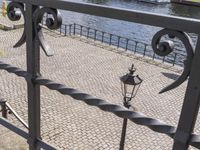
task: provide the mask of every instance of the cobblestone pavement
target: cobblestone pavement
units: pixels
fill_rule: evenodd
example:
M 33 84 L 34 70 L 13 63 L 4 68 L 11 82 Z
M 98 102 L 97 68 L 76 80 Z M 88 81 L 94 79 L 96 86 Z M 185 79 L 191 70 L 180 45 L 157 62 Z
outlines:
M 104 49 L 69 37 L 65 37 L 51 33 L 44 35 L 48 42 L 55 51 L 54 57 L 46 57 L 41 50 L 41 73 L 46 77 L 59 82 L 93 95 L 94 96 L 105 99 L 109 102 L 122 105 L 122 100 L 119 77 L 128 71 L 126 70 L 133 62 L 137 68 L 137 72 L 144 80 L 140 90 L 136 98 L 132 101 L 132 105 L 139 111 L 147 115 L 164 121 L 175 126 L 178 122 L 187 82 L 176 89 L 172 91 L 159 95 L 158 92 L 164 87 L 173 81 L 177 74 L 175 72 L 117 53 L 111 50 Z M 61 95 L 57 92 L 51 91 L 44 87 L 41 88 L 42 116 L 42 138 L 46 141 L 56 146 L 60 149 L 73 150 L 118 150 L 122 124 L 123 119 L 119 118 L 112 114 L 100 110 L 75 100 L 70 97 Z M 156 133 L 145 127 L 139 126 L 129 121 L 128 126 L 125 147 L 126 150 L 170 150 L 174 141 L 168 136 Z M 0 73 L 0 95 L 5 98 L 18 113 L 27 121 L 27 100 L 26 83 L 23 79 L 19 78 L 14 75 L 1 70 Z M 0 31 L 0 50 L 4 50 L 4 56 L 0 59 L 3 61 L 25 69 L 26 56 L 25 51 L 25 46 L 15 49 L 11 48 L 19 38 L 23 30 L 8 31 Z M 5 146 L 1 146 L 0 149 L 27 149 L 25 145 L 25 141 L 20 139 L 13 135 L 2 127 L 0 127 L 1 136 L 0 141 Z M 10 143 L 15 143 L 16 145 L 20 143 L 24 144 L 22 148 L 19 147 L 15 148 L 9 147 Z M 200 123 L 199 118 L 195 130 L 196 133 L 200 133 L 199 127 Z M 7 143 L 3 141 L 8 138 Z M 10 116 L 13 121 L 19 124 Z M 8 137 L 13 136 L 13 138 Z
M 14 28 L 21 28 L 19 27 L 23 26 L 23 21 L 24 23 L 23 16 L 19 21 L 15 21 L 15 22 L 9 20 L 8 17 L 3 17 L 1 13 L 0 14 L 0 28 L 5 28 L 2 26 L 7 26 L 5 27 L 10 29 L 11 27 L 11 29 Z

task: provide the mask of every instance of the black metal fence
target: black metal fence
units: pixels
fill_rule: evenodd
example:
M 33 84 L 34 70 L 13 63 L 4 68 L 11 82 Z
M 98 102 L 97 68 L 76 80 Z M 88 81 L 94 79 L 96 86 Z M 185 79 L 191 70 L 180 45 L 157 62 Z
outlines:
M 160 62 L 165 63 L 172 64 L 172 66 L 176 65 L 181 66 L 183 66 L 184 60 L 186 56 L 186 54 L 184 49 L 185 48 L 180 46 L 180 42 L 176 41 L 174 41 L 177 45 L 172 53 L 167 56 L 162 57 L 156 54 L 155 53 L 152 48 L 151 44 L 142 42 L 143 41 L 138 41 L 135 39 L 131 39 L 114 34 L 103 31 L 89 27 L 74 23 L 72 24 L 62 24 L 60 28 L 55 32 L 65 36 L 77 36 L 84 37 L 88 39 L 92 39 L 92 40 L 101 42 L 102 43 L 107 44 L 111 46 L 115 46 L 116 48 L 120 48 L 126 51 L 129 51 L 133 53 L 131 54 L 138 54 L 144 57 L 146 56 L 147 57 L 153 59 L 160 60 Z M 46 17 L 44 17 L 45 21 Z
M 165 134 L 174 139 L 173 150 L 187 150 L 190 144 L 200 150 L 200 136 L 193 133 L 199 109 L 200 99 L 200 69 L 200 36 L 194 50 L 191 40 L 186 32 L 200 34 L 200 20 L 184 18 L 144 12 L 103 6 L 85 3 L 78 3 L 70 1 L 56 0 L 44 0 L 40 1 L 36 0 L 13 0 L 8 6 L 8 16 L 13 21 L 19 20 L 21 17 L 18 10 L 19 8 L 25 17 L 25 25 L 24 32 L 20 40 L 16 43 L 15 47 L 19 47 L 26 42 L 27 71 L 21 69 L 0 61 L 0 69 L 13 73 L 20 77 L 22 77 L 27 81 L 28 103 L 28 133 L 11 124 L 4 118 L 0 117 L 0 124 L 28 140 L 29 148 L 31 150 L 38 150 L 41 148 L 49 150 L 54 150 L 57 149 L 42 140 L 41 135 L 40 121 L 41 117 L 40 110 L 40 86 L 44 86 L 52 90 L 55 90 L 64 95 L 68 95 L 77 100 L 82 101 L 89 105 L 97 107 L 104 111 L 110 112 L 121 118 L 126 118 L 135 124 L 146 126 L 156 132 Z M 167 124 L 158 120 L 146 116 L 141 113 L 129 110 L 121 106 L 109 103 L 104 100 L 96 98 L 90 95 L 68 87 L 62 84 L 57 83 L 42 76 L 40 72 L 40 47 L 43 49 L 47 56 L 54 54 L 49 47 L 45 43 L 42 31 L 41 22 L 45 13 L 51 14 L 54 19 L 48 17 L 46 21 L 48 29 L 57 29 L 62 25 L 61 17 L 56 9 L 61 9 L 71 11 L 93 15 L 115 19 L 161 27 L 164 28 L 156 33 L 152 39 L 152 45 L 154 52 L 160 56 L 166 56 L 173 52 L 174 47 L 171 41 L 162 41 L 161 38 L 166 35 L 172 40 L 176 37 L 180 39 L 185 47 L 187 54 L 184 65 L 184 69 L 182 75 L 173 83 L 160 92 L 165 92 L 177 87 L 189 78 L 178 126 L 176 127 Z M 104 41 L 106 33 L 105 32 L 101 32 L 100 40 Z M 91 29 L 86 29 L 86 36 L 91 36 Z M 120 37 L 115 45 L 120 46 Z M 76 24 L 73 31 L 76 35 Z M 100 37 L 95 35 L 96 41 Z M 82 32 L 79 31 L 82 35 L 84 30 L 82 26 Z M 127 46 L 127 50 L 131 47 Z M 148 53 L 146 49 L 145 54 Z M 72 25 L 70 27 L 72 30 Z M 108 43 L 113 43 L 112 41 Z

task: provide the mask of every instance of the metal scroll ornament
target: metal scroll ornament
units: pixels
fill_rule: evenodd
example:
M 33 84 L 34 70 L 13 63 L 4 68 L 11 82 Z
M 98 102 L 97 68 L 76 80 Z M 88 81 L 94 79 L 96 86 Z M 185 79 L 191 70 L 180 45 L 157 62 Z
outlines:
M 47 17 L 45 21 L 46 23 L 47 28 L 51 29 L 49 30 L 54 30 L 59 29 L 62 23 L 62 19 L 60 13 L 56 9 L 43 7 L 37 7 L 34 12 L 33 15 L 34 29 L 36 34 L 36 38 L 38 38 L 40 45 L 47 56 L 51 56 L 55 53 L 45 41 L 44 38 L 42 31 L 42 22 L 45 14 L 47 14 Z M 7 12 L 9 19 L 13 21 L 17 21 L 20 20 L 22 14 L 24 17 L 25 13 L 25 8 L 23 3 L 14 2 L 10 2 L 7 8 Z M 19 47 L 25 43 L 26 41 L 26 37 L 25 30 L 27 29 L 24 29 L 23 33 L 20 39 L 14 46 L 15 47 Z M 26 20 L 25 21 L 26 23 Z
M 20 21 L 22 14 L 24 18 L 25 11 L 24 4 L 15 2 L 12 2 L 8 4 L 7 8 L 7 12 L 8 18 L 12 21 L 19 21 L 19 19 Z M 23 31 L 23 33 L 20 39 L 14 46 L 14 48 L 19 47 L 23 44 L 24 44 L 26 40 L 25 31 Z
M 186 58 L 184 62 L 184 68 L 182 73 L 178 79 L 166 87 L 162 89 L 159 93 L 163 93 L 176 88 L 180 85 L 185 81 L 186 81 L 190 74 L 192 62 L 194 54 L 194 49 L 192 45 L 192 41 L 190 37 L 185 33 L 181 31 L 177 31 L 168 29 L 165 29 L 161 30 L 155 34 L 152 40 L 152 47 L 155 53 L 160 56 L 166 56 L 172 52 L 173 52 L 174 48 L 174 44 L 172 40 L 161 42 L 161 38 L 164 36 L 168 35 L 168 37 L 172 39 L 176 37 L 182 42 L 186 50 L 187 54 Z

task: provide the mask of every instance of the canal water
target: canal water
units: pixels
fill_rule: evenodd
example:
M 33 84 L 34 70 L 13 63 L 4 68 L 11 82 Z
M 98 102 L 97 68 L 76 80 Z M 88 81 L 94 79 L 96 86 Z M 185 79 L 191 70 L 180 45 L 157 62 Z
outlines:
M 63 17 L 64 23 L 68 24 L 72 23 L 76 23 L 93 28 L 114 34 L 127 38 L 140 40 L 148 44 L 150 43 L 153 36 L 153 35 L 160 29 L 155 27 L 143 25 L 138 24 L 129 22 L 121 21 L 99 17 L 70 12 L 65 11 L 61 11 Z M 153 4 L 142 2 L 140 2 L 136 0 L 72 0 L 76 2 L 81 2 L 94 3 L 102 5 L 111 6 L 130 9 L 135 10 L 140 10 L 150 12 L 166 14 L 178 16 L 182 16 L 187 17 L 200 19 L 200 8 L 196 7 L 187 6 L 178 4 Z
M 65 24 L 72 24 L 74 23 L 82 25 L 99 30 L 103 31 L 123 37 L 131 39 L 138 41 L 141 41 L 145 43 L 150 44 L 153 36 L 159 29 L 160 28 L 149 26 L 123 21 L 94 16 L 77 13 L 72 12 L 68 11 L 63 11 L 61 10 L 64 25 Z M 153 4 L 149 3 L 141 2 L 137 0 L 72 0 L 75 2 L 79 2 L 94 3 L 96 4 L 110 6 L 124 8 L 134 10 L 139 10 L 156 13 L 162 14 L 166 14 L 170 15 L 187 17 L 192 18 L 200 19 L 200 14 L 199 7 L 193 7 L 184 5 L 176 4 L 168 3 L 170 4 Z M 0 5 L 2 4 L 2 0 L 0 0 Z
M 65 11 L 61 11 L 64 23 L 66 24 L 70 24 L 75 23 L 79 24 L 100 30 L 114 34 L 131 39 L 135 39 L 140 40 L 146 43 L 150 43 L 152 37 L 159 28 L 133 23 L 122 21 L 100 17 L 93 16 L 76 13 Z M 173 15 L 177 16 L 181 16 L 200 19 L 200 8 L 177 4 L 153 4 L 142 2 L 137 1 L 139 0 L 72 0 L 75 2 L 79 2 L 94 3 L 102 5 L 111 6 L 130 9 L 135 10 L 140 10 L 150 12 Z M 0 0 L 0 5 L 2 4 L 2 0 Z

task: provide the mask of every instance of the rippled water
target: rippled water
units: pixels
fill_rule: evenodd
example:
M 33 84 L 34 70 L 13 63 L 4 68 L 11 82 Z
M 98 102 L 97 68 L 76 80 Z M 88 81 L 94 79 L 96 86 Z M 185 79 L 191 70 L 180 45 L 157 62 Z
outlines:
M 139 24 L 122 21 L 100 17 L 82 14 L 71 12 L 65 11 L 61 11 L 63 18 L 65 24 L 69 24 L 76 23 L 107 32 L 122 36 L 123 37 L 127 37 L 127 38 L 140 40 L 146 43 L 150 43 L 152 37 L 158 29 L 158 28 L 150 26 L 142 25 Z M 159 5 L 141 2 L 134 0 L 72 0 L 75 2 L 80 2 L 95 3 L 97 4 L 111 6 L 125 8 L 135 10 L 139 10 L 157 13 L 167 14 L 172 15 L 189 17 L 194 18 L 200 18 L 200 12 L 198 7 L 191 7 L 182 5 L 174 4 L 161 4 Z M 0 0 L 0 5 L 2 2 L 2 0 Z
M 101 30 L 118 35 L 132 39 L 134 39 L 141 40 L 146 43 L 150 43 L 152 37 L 158 29 L 158 28 L 150 26 L 142 25 L 139 24 L 122 21 L 100 17 L 93 16 L 70 12 L 64 11 L 62 11 L 62 14 L 64 21 L 66 24 L 75 23 L 81 24 L 87 26 Z M 126 8 L 134 10 L 139 10 L 157 13 L 167 14 L 172 15 L 189 17 L 196 18 L 200 18 L 200 12 L 198 7 L 191 7 L 182 5 L 174 4 L 163 4 L 159 5 L 141 2 L 136 1 L 132 0 L 73 0 L 76 2 L 80 2 L 97 3 L 101 5 L 104 5 L 117 7 Z

